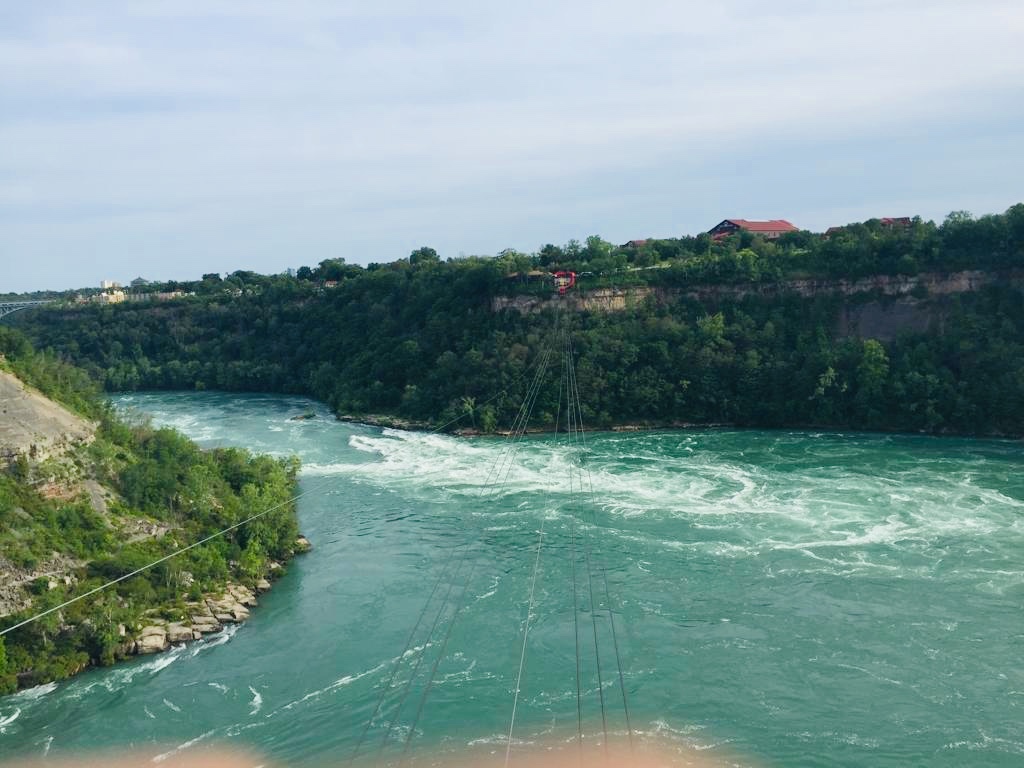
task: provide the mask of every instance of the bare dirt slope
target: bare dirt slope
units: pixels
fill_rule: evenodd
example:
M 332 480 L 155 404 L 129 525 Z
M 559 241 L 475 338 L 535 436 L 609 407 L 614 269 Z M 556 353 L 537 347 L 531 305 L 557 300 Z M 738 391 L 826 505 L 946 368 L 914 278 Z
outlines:
M 12 458 L 19 454 L 32 454 L 32 458 L 39 460 L 62 453 L 75 444 L 92 442 L 96 426 L 28 387 L 12 374 L 0 370 L 0 461 Z

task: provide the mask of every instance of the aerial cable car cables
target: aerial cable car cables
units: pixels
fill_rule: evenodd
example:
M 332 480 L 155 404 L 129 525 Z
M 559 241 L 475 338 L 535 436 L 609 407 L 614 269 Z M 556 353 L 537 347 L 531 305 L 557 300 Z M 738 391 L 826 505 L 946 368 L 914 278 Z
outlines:
M 377 754 L 378 760 L 396 726 L 402 710 L 426 653 L 426 649 L 429 645 L 442 616 L 447 612 L 448 601 L 457 581 L 458 575 L 466 561 L 465 555 L 458 563 L 457 567 L 441 605 L 436 615 L 425 640 L 421 651 L 418 655 L 414 666 L 403 689 L 392 719 L 378 747 Z
M 631 753 L 633 749 L 633 733 L 629 713 L 628 698 L 624 682 L 624 673 L 615 625 L 607 574 L 607 567 L 601 562 L 599 567 L 603 577 L 607 611 L 609 619 L 609 625 L 613 643 L 613 649 L 616 663 L 630 749 Z M 573 352 L 570 338 L 569 349 L 571 385 L 575 392 L 575 400 L 578 406 L 580 401 L 578 383 L 573 362 Z M 592 475 L 588 469 L 581 462 L 582 470 L 586 472 L 592 506 L 595 498 Z M 582 428 L 579 432 L 584 452 L 586 449 L 586 437 Z M 588 569 L 590 568 L 589 557 L 589 543 L 586 548 L 588 559 Z
M 450 571 L 453 561 L 449 559 L 441 573 L 435 581 L 428 597 L 414 625 L 402 650 L 398 656 L 390 677 L 382 689 L 374 710 L 361 731 L 358 741 L 348 761 L 350 763 L 356 759 L 370 727 L 372 723 L 379 713 L 386 697 L 393 686 L 403 659 L 411 647 L 415 636 L 427 613 L 428 609 L 445 577 Z
M 594 500 L 593 479 L 581 455 L 586 449 L 581 399 L 574 358 L 575 352 L 571 336 L 562 334 L 563 362 L 557 403 L 556 434 L 561 422 L 562 396 L 565 392 L 566 434 L 570 450 L 569 483 L 571 513 L 569 523 L 576 679 L 577 747 L 582 762 L 583 713 L 582 648 L 580 640 L 577 537 L 582 539 L 591 619 L 598 696 L 602 717 L 603 748 L 607 758 L 609 748 L 607 703 L 605 695 L 598 620 L 601 612 L 599 588 L 603 586 L 604 608 L 608 612 L 612 651 L 615 657 L 631 751 L 633 747 L 633 735 L 607 570 L 591 547 L 587 532 L 576 532 L 576 517 L 583 514 L 584 499 Z M 402 710 L 440 623 L 447 620 L 443 639 L 427 675 L 416 712 L 406 732 L 399 764 L 404 765 L 409 758 L 412 743 L 458 619 L 467 604 L 472 578 L 477 568 L 475 561 L 464 581 L 458 578 L 473 551 L 468 542 L 443 598 L 426 641 L 422 642 L 388 729 L 377 749 L 378 760 L 398 725 Z M 551 358 L 551 350 L 547 349 L 538 357 L 537 368 L 508 434 L 505 447 L 490 467 L 479 495 L 484 498 L 500 494 L 505 488 L 538 399 Z M 545 523 L 542 519 L 536 545 L 510 720 L 506 744 L 505 766 L 509 766 L 518 707 L 529 648 L 529 639 L 545 535 Z M 410 639 L 378 701 L 377 707 L 364 729 L 353 755 L 354 759 L 372 722 L 383 708 L 409 648 L 415 647 L 416 625 Z M 420 624 L 448 571 L 441 575 L 421 613 Z M 458 587 L 459 592 L 453 612 L 451 603 Z
M 595 498 L 592 476 L 585 463 L 586 439 L 583 424 L 582 403 L 575 365 L 575 350 L 570 336 L 567 332 L 563 338 L 563 369 L 558 401 L 560 413 L 563 390 L 566 398 L 566 436 L 570 453 L 568 470 L 569 504 L 570 565 L 572 588 L 577 724 L 576 742 L 580 761 L 584 760 L 582 748 L 583 732 L 582 657 L 579 629 L 579 606 L 577 572 L 576 517 L 583 519 L 584 499 L 590 500 L 592 522 L 597 522 L 592 509 Z M 618 683 L 622 694 L 623 708 L 631 753 L 634 745 L 622 662 L 612 604 L 611 591 L 606 568 L 592 548 L 586 531 L 580 533 L 582 539 L 593 643 L 598 700 L 602 716 L 603 751 L 607 760 L 609 755 L 608 716 L 608 702 L 605 697 L 601 647 L 601 632 L 598 626 L 599 614 L 603 613 L 600 593 L 603 587 L 604 608 L 608 613 L 612 650 L 616 663 Z M 536 589 L 543 536 L 543 525 L 538 540 L 528 599 L 527 620 L 524 624 L 522 645 L 505 752 L 505 768 L 510 762 L 517 708 L 528 649 L 530 622 Z M 561 415 L 556 417 L 556 425 L 561 423 Z
M 504 766 L 508 767 L 511 755 L 514 726 L 518 702 L 521 691 L 522 680 L 525 663 L 531 616 L 533 610 L 535 590 L 541 555 L 545 524 L 546 520 L 542 517 L 538 536 L 536 556 L 531 581 L 523 632 L 523 638 L 518 671 L 514 691 L 513 702 L 508 733 Z M 555 424 L 556 435 L 561 416 L 561 399 L 564 382 L 560 377 Z M 563 371 L 566 366 L 563 360 Z
M 485 498 L 499 492 L 504 487 L 529 422 L 551 358 L 551 349 L 545 349 L 538 359 L 534 375 L 506 441 L 506 446 L 488 472 L 478 497 Z M 467 541 L 465 550 L 456 567 L 455 573 L 438 610 L 427 638 L 420 647 L 387 730 L 378 745 L 376 753 L 379 759 L 397 725 L 405 702 L 410 692 L 437 627 L 449 610 L 452 594 L 459 581 L 458 575 L 473 552 Z M 462 581 L 461 592 L 454 612 L 449 620 L 445 635 L 426 682 L 415 717 L 406 735 L 401 761 L 406 759 L 417 726 L 432 688 L 440 664 L 444 657 L 455 622 L 465 606 L 472 577 L 478 565 L 474 562 L 467 577 Z M 393 680 L 403 659 L 399 658 L 391 683 L 384 688 L 377 711 L 383 708 L 383 701 L 393 687 Z M 349 761 L 353 762 L 366 737 L 362 737 Z M 371 726 L 376 712 L 363 728 L 365 733 Z M 414 637 L 415 629 L 409 636 Z M 409 647 L 415 642 L 410 640 Z
M 459 602 L 449 623 L 440 649 L 430 673 L 425 687 L 414 719 L 409 728 L 403 749 L 403 753 L 399 765 L 403 765 L 407 756 L 412 739 L 433 685 L 440 663 L 444 657 L 451 634 L 459 615 L 465 606 L 467 596 L 470 590 L 470 584 L 477 567 L 478 563 L 474 560 L 469 574 L 463 587 Z
M 582 764 L 582 665 L 580 640 L 577 573 L 578 557 L 576 543 L 576 516 L 570 508 L 570 557 L 572 592 L 572 602 L 574 633 L 575 678 L 576 688 L 577 730 L 576 740 L 578 756 Z M 567 418 L 567 428 L 566 432 L 569 439 L 571 449 L 572 431 L 571 427 L 572 410 L 569 404 L 570 395 L 568 366 L 569 362 L 569 355 L 565 353 L 563 366 L 565 373 L 567 404 L 566 412 Z M 570 461 L 570 492 L 572 491 L 571 482 L 571 458 Z
M 542 359 L 538 366 L 537 373 L 518 413 L 507 441 L 507 446 L 499 460 L 494 463 L 485 480 L 483 492 L 490 496 L 499 495 L 504 489 L 515 460 L 521 448 L 521 441 L 525 433 L 539 393 L 542 380 L 546 374 L 551 356 L 551 349 L 546 349 L 542 355 Z M 501 478 L 500 484 L 496 481 Z
M 597 621 L 597 604 L 595 597 L 589 537 L 583 535 L 584 555 L 586 567 L 594 648 L 597 687 L 602 721 L 603 745 L 606 757 L 608 752 L 608 736 L 607 719 Z M 570 398 L 570 411 L 573 415 L 573 429 L 572 433 L 574 447 L 579 448 L 582 423 L 578 389 L 576 385 L 571 337 L 566 338 L 566 353 L 568 361 L 568 370 Z M 581 462 L 578 471 L 578 484 L 581 497 L 583 493 L 583 464 L 582 457 L 576 450 Z M 579 497 L 576 501 L 577 510 L 581 509 Z
M 521 418 L 515 431 L 510 435 L 511 441 L 501 461 L 508 457 L 507 467 L 500 486 L 495 490 L 496 482 L 482 492 L 481 497 L 489 489 L 493 496 L 504 488 L 527 427 L 551 357 L 550 349 L 546 349 L 537 373 L 524 401 L 524 407 L 520 409 Z M 444 640 L 436 658 L 425 686 L 416 715 L 409 728 L 399 765 L 403 764 L 407 756 L 418 723 L 431 690 L 441 661 L 444 657 L 449 638 L 459 615 L 464 607 L 472 576 L 478 564 L 474 563 L 469 575 L 464 583 L 459 603 L 448 625 Z M 468 547 L 463 559 L 469 556 L 470 551 Z

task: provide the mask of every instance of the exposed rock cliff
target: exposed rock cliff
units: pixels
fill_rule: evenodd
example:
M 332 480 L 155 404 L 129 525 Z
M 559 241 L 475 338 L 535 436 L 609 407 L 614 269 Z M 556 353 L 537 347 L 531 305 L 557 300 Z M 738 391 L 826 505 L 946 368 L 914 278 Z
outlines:
M 77 445 L 91 442 L 94 438 L 96 425 L 76 415 L 62 406 L 28 387 L 11 373 L 0 370 L 0 461 L 9 460 L 20 454 L 30 455 L 34 460 L 40 461 L 63 453 L 68 449 Z
M 641 286 L 622 288 L 583 289 L 565 296 L 496 296 L 491 304 L 494 311 L 509 309 L 523 313 L 537 312 L 559 306 L 572 311 L 617 312 L 634 308 L 649 300 L 665 304 L 683 297 L 710 302 L 751 297 L 774 297 L 794 294 L 807 298 L 822 296 L 866 297 L 867 300 L 844 305 L 837 321 L 836 333 L 841 336 L 857 336 L 888 341 L 905 332 L 924 332 L 941 328 L 945 307 L 940 298 L 979 290 L 998 283 L 1024 287 L 1024 271 L 1017 270 L 1001 273 L 972 270 L 953 273 L 923 273 L 916 275 L 874 276 L 853 280 L 800 279 L 768 283 L 745 283 L 721 285 L 696 285 L 684 288 Z

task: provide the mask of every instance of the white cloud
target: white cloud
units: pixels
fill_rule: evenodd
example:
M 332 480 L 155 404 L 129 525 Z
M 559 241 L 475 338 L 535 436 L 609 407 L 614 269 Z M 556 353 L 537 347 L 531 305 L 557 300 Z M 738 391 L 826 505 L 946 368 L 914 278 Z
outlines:
M 715 4 L 656 2 L 522 2 L 494 10 L 465 1 L 375 3 L 304 0 L 246 2 L 69 3 L 59 12 L 26 5 L 20 38 L 0 38 L 0 99 L 10 105 L 0 121 L 0 217 L 17 222 L 0 241 L 0 259 L 28 249 L 57 264 L 77 233 L 110 262 L 134 257 L 122 245 L 125 226 L 158 244 L 171 227 L 176 234 L 153 252 L 165 260 L 174 247 L 271 270 L 308 259 L 293 254 L 376 244 L 375 260 L 401 256 L 404 241 L 387 233 L 414 230 L 452 250 L 489 250 L 558 238 L 566 228 L 592 226 L 597 215 L 607 218 L 602 231 L 641 227 L 649 211 L 652 226 L 681 213 L 677 205 L 653 212 L 651 194 L 621 192 L 651 178 L 650 193 L 667 186 L 651 177 L 674 173 L 681 184 L 714 185 L 714 167 L 728 167 L 737 153 L 748 158 L 749 187 L 765 186 L 758 203 L 765 208 L 801 199 L 785 185 L 783 148 L 830 144 L 834 153 L 872 139 L 883 154 L 894 138 L 965 118 L 965 104 L 982 105 L 989 132 L 1012 132 L 1024 61 L 1016 51 L 1024 30 L 1024 9 L 1015 2 L 810 2 L 769 5 L 738 0 Z M 1016 193 L 1013 160 L 985 192 L 987 200 Z M 886 202 L 865 200 L 862 187 L 835 208 L 856 209 Z M 292 253 L 278 257 L 276 231 L 292 236 Z M 729 189 L 704 202 L 734 208 Z M 808 182 L 826 187 L 836 182 L 824 173 Z M 941 151 L 956 152 L 960 138 L 951 135 Z M 496 231 L 505 220 L 527 231 Z M 469 210 L 473 222 L 446 223 Z M 967 199 L 940 208 L 970 206 Z

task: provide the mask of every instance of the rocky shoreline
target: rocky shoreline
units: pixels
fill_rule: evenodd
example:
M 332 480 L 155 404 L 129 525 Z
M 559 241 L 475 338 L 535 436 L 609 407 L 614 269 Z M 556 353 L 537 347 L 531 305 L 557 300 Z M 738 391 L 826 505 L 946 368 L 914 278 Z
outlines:
M 608 426 L 584 426 L 580 431 L 589 432 L 634 432 L 673 429 L 695 429 L 731 427 L 735 425 L 722 422 L 695 423 L 674 420 L 666 421 L 653 420 L 645 422 L 628 422 L 615 424 Z M 335 414 L 338 421 L 376 427 L 397 429 L 411 431 L 433 431 L 437 429 L 436 425 L 428 422 L 383 414 Z M 464 427 L 451 430 L 450 434 L 462 437 L 495 436 L 500 437 L 511 435 L 511 431 L 503 429 L 488 433 L 473 427 Z M 554 434 L 555 430 L 531 426 L 524 431 L 528 434 Z
M 266 576 L 256 581 L 253 589 L 239 583 L 228 583 L 221 592 L 206 594 L 199 600 L 185 602 L 186 612 L 176 621 L 153 619 L 138 623 L 133 633 L 124 624 L 118 627 L 119 633 L 125 640 L 119 648 L 119 655 L 126 657 L 159 653 L 188 642 L 201 639 L 206 635 L 220 633 L 227 625 L 244 623 L 250 616 L 250 610 L 258 606 L 257 595 L 265 593 L 272 588 L 272 583 Z M 296 542 L 296 555 L 311 551 L 311 544 L 305 536 L 299 536 Z M 273 562 L 270 575 L 283 571 L 283 564 Z
M 185 603 L 188 610 L 187 620 L 173 622 L 162 619 L 155 619 L 141 628 L 135 638 L 126 640 L 119 650 L 125 656 L 152 654 L 168 650 L 172 646 L 199 639 L 205 635 L 221 632 L 226 625 L 244 622 L 250 615 L 249 609 L 258 606 L 256 593 L 268 591 L 271 585 L 265 578 L 258 583 L 256 592 L 240 584 L 228 584 L 222 594 L 208 595 L 199 601 Z M 124 637 L 128 635 L 127 628 L 121 625 L 118 630 Z

